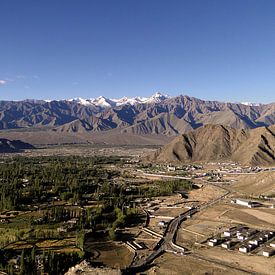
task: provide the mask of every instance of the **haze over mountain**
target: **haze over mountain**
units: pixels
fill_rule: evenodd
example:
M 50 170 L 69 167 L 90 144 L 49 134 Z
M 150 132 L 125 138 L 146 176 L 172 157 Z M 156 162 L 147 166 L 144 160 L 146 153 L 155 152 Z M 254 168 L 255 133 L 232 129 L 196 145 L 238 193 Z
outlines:
M 48 128 L 58 132 L 96 132 L 116 129 L 124 133 L 129 133 L 138 135 L 151 134 L 161 134 L 171 136 L 187 132 L 207 124 L 221 124 L 236 128 L 241 128 L 246 129 L 275 124 L 275 103 L 265 104 L 251 104 L 229 103 L 202 100 L 192 97 L 182 95 L 175 97 L 170 97 L 157 92 L 156 94 L 148 98 L 135 97 L 137 98 L 108 99 L 104 97 L 84 100 L 79 98 L 67 100 L 53 101 L 34 100 L 14 101 L 0 101 L 0 129 L 37 128 Z
M 256 129 L 245 130 L 243 129 L 235 129 L 220 125 L 206 125 L 188 133 L 175 138 L 173 141 L 156 152 L 152 158 L 154 161 L 167 162 L 180 162 L 184 163 L 193 162 L 202 162 L 233 161 L 241 164 L 250 165 L 275 165 L 275 125 L 267 127 L 260 127 Z

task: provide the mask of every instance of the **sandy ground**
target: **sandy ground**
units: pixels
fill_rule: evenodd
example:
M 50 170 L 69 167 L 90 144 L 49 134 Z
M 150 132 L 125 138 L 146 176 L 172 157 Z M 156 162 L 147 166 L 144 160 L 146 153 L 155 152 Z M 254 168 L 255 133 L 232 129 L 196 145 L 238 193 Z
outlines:
M 228 268 L 221 265 L 202 260 L 196 259 L 190 256 L 178 256 L 171 254 L 166 253 L 159 258 L 155 261 L 155 266 L 145 273 L 148 274 L 175 275 L 182 274 L 186 275 L 191 274 L 197 275 L 208 274 L 217 274 L 240 275 L 245 273 L 234 270 L 231 270 Z
M 19 139 L 25 142 L 35 145 L 62 144 L 84 143 L 97 144 L 123 145 L 127 144 L 154 145 L 162 145 L 166 144 L 171 141 L 173 137 L 168 137 L 164 135 L 156 135 L 152 134 L 144 135 L 138 135 L 127 133 L 123 133 L 118 129 L 111 130 L 107 131 L 97 132 L 78 132 L 80 133 L 58 132 L 53 131 L 50 129 L 46 129 L 32 128 L 28 129 L 24 129 L 8 130 L 1 130 L 0 133 L 1 138 L 14 139 Z
M 275 194 L 275 171 L 271 172 L 261 172 L 257 174 L 245 175 L 241 175 L 235 178 L 238 180 L 231 186 L 233 191 L 234 190 L 240 192 L 246 195 L 258 195 Z
M 128 266 L 131 262 L 133 258 L 134 254 L 127 249 L 126 246 L 118 242 L 113 242 L 110 241 L 106 242 L 94 242 L 85 244 L 86 246 L 86 251 L 91 252 L 94 254 L 93 261 L 97 263 L 101 263 L 105 265 L 106 266 L 114 268 L 124 268 Z
M 204 255 L 208 258 L 219 260 L 243 269 L 249 270 L 247 271 L 252 272 L 257 272 L 261 274 L 266 274 L 270 275 L 275 274 L 275 259 L 274 257 L 268 258 L 266 258 L 262 256 L 253 255 L 253 256 L 243 254 L 239 252 L 233 251 L 227 251 L 220 247 L 216 247 L 214 248 L 210 248 L 203 250 L 198 251 L 199 255 Z
M 189 193 L 189 200 L 198 201 L 202 202 L 201 203 L 210 201 L 218 197 L 224 193 L 224 190 L 221 190 L 221 189 L 209 184 L 205 183 L 201 189 L 195 189 L 190 192 Z

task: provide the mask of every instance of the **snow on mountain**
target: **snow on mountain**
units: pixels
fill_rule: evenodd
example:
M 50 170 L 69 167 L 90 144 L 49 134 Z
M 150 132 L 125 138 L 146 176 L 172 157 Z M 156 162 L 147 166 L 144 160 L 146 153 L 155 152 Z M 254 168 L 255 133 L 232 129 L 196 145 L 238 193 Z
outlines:
M 99 96 L 98 98 L 84 99 L 79 97 L 67 100 L 76 103 L 87 106 L 92 105 L 104 108 L 114 107 L 123 105 L 128 104 L 133 105 L 137 104 L 152 103 L 158 103 L 168 98 L 170 98 L 171 97 L 158 92 L 156 93 L 150 97 L 137 97 L 131 98 L 125 97 L 117 99 L 110 99 L 103 96 Z
M 147 102 L 145 103 L 157 103 L 162 101 L 170 97 L 168 95 L 164 95 L 159 92 L 157 92 L 145 101 Z
M 90 100 L 83 99 L 83 98 L 78 97 L 76 98 L 66 100 L 72 102 L 73 102 L 83 105 L 91 105 L 91 104 Z
M 259 106 L 262 104 L 258 103 L 245 102 L 241 102 L 241 104 L 248 106 Z
M 103 96 L 99 96 L 98 98 L 94 99 L 90 99 L 90 102 L 95 105 L 98 106 L 103 107 L 101 108 L 115 107 L 116 105 L 116 103 L 114 101 Z

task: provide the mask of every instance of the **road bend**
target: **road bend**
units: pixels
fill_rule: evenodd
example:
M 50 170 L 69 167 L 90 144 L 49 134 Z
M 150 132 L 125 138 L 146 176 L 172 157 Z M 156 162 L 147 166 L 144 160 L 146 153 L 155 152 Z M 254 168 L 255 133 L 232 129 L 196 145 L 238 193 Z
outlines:
M 178 253 L 182 254 L 186 254 L 187 249 L 178 245 L 175 243 L 177 234 L 177 230 L 178 230 L 182 222 L 196 213 L 209 207 L 217 203 L 223 199 L 230 194 L 230 191 L 222 187 L 218 186 L 226 192 L 214 200 L 213 200 L 203 205 L 199 208 L 194 207 L 183 213 L 178 216 L 169 222 L 164 235 L 154 248 L 154 250 L 148 257 L 140 259 L 132 263 L 132 265 L 125 270 L 125 274 L 134 274 L 138 272 L 141 272 L 147 269 L 150 264 L 157 258 L 165 252 L 170 252 L 178 254 Z M 195 257 L 199 258 L 198 256 Z M 239 270 L 242 271 L 244 270 Z
M 175 243 L 175 242 L 177 231 L 181 223 L 189 217 L 190 217 L 197 212 L 198 212 L 198 209 L 194 208 L 192 208 L 185 212 L 180 215 L 174 219 L 170 221 L 166 229 L 165 233 L 163 237 L 157 244 L 154 249 L 154 251 L 146 258 L 138 260 L 140 261 L 135 262 L 128 268 L 126 273 L 131 274 L 145 270 L 147 266 L 151 264 L 155 259 L 165 252 L 180 253 L 185 253 L 186 249 L 176 244 Z

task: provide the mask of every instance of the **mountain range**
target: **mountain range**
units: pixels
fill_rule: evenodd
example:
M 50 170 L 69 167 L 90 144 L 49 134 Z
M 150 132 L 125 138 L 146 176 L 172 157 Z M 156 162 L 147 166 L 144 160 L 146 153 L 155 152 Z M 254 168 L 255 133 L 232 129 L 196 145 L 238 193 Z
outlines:
M 107 108 L 119 106 L 128 104 L 131 105 L 141 104 L 148 103 L 158 103 L 168 98 L 170 98 L 170 96 L 161 94 L 160 92 L 156 92 L 155 94 L 150 97 L 133 97 L 135 98 L 124 97 L 117 99 L 110 99 L 103 96 L 99 96 L 98 98 L 85 99 L 78 97 L 79 98 L 69 99 L 68 101 L 73 102 L 80 103 L 78 104 L 89 106 L 89 105 L 103 108 Z
M 171 136 L 182 134 L 207 124 L 221 124 L 235 128 L 249 129 L 264 126 L 269 126 L 275 124 L 275 103 L 265 104 L 233 103 L 229 103 L 214 101 L 207 101 L 183 95 L 171 97 L 157 93 L 148 98 L 138 97 L 133 98 L 109 99 L 104 97 L 100 97 L 95 99 L 85 99 L 78 98 L 66 100 L 53 101 L 35 100 L 13 101 L 0 101 L 0 129 L 20 129 L 24 128 L 29 129 L 48 129 L 52 131 L 59 132 L 79 133 L 88 132 L 99 132 L 111 130 L 137 135 L 156 134 Z
M 197 162 L 233 161 L 241 164 L 257 166 L 262 165 L 266 166 L 275 164 L 275 125 L 267 127 L 260 127 L 256 129 L 251 129 L 247 130 L 241 129 L 235 129 L 221 125 L 206 125 L 195 130 L 179 136 L 167 145 L 158 150 L 151 158 L 151 160 L 170 163 L 173 162 L 180 162 L 184 163 Z

